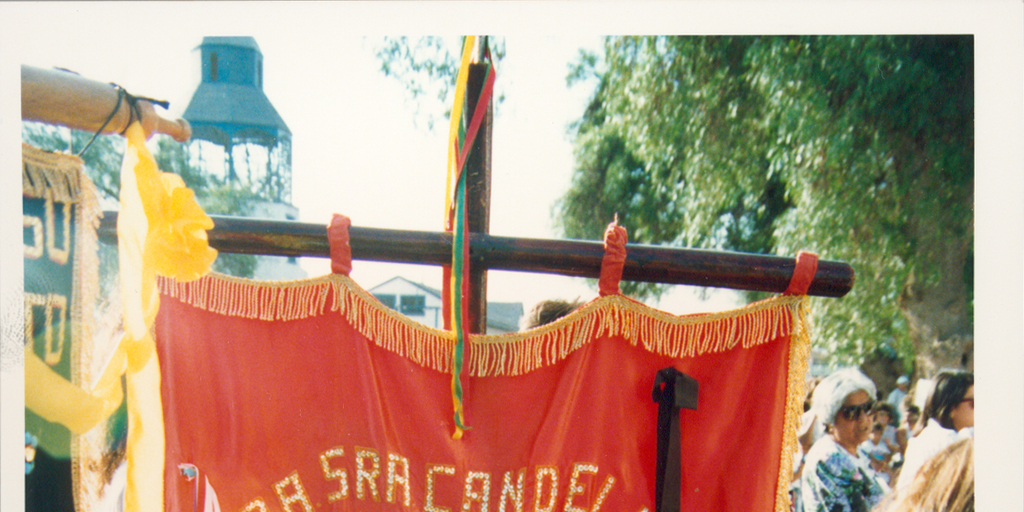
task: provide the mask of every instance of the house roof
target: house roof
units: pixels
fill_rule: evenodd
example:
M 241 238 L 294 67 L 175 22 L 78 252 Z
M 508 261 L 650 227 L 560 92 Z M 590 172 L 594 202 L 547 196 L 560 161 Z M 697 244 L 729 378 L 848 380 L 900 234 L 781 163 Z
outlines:
M 420 289 L 429 294 L 437 298 L 441 298 L 441 291 L 437 289 L 418 283 L 413 282 L 401 276 L 397 276 L 388 280 L 373 287 L 368 290 L 372 293 L 377 289 L 396 281 L 401 281 Z
M 519 321 L 524 312 L 523 304 L 520 302 L 511 303 L 507 302 L 487 302 L 487 326 L 509 332 L 514 332 L 519 330 Z M 368 290 L 372 293 L 377 289 L 398 280 L 405 282 L 437 298 L 441 298 L 441 291 L 437 289 L 418 283 L 413 282 L 401 276 L 396 276 Z

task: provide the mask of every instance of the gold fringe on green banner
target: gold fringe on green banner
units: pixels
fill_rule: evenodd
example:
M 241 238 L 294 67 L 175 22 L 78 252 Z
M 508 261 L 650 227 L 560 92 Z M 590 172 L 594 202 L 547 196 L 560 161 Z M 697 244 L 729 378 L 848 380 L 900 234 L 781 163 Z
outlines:
M 83 162 L 79 157 L 72 155 L 45 151 L 23 143 L 22 147 L 23 165 L 23 196 L 35 198 L 44 198 L 46 193 L 51 194 L 54 201 L 76 203 L 82 195 L 82 187 L 84 174 L 80 172 L 83 166 Z
M 74 220 L 75 240 L 72 265 L 73 278 L 70 316 L 71 336 L 71 383 L 87 391 L 91 390 L 98 376 L 92 370 L 95 325 L 93 312 L 99 293 L 97 230 L 101 214 L 95 187 L 83 170 L 84 163 L 79 157 L 63 153 L 47 151 L 22 143 L 23 197 L 41 199 L 75 206 Z M 104 456 L 106 431 L 102 428 L 93 428 L 80 435 L 72 434 L 70 450 L 72 461 L 72 483 L 76 506 L 81 511 L 86 512 L 99 499 L 106 477 L 96 468 Z M 70 404 L 65 404 L 70 410 L 74 407 Z

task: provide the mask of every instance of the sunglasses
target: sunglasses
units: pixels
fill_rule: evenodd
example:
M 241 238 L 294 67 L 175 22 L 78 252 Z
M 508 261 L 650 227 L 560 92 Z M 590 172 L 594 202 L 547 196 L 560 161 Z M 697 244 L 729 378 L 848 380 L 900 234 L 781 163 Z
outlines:
M 870 413 L 870 412 L 874 405 L 874 401 L 870 401 L 857 405 L 852 405 L 844 406 L 839 409 L 838 414 L 845 418 L 847 420 L 852 421 L 860 419 L 861 415 Z

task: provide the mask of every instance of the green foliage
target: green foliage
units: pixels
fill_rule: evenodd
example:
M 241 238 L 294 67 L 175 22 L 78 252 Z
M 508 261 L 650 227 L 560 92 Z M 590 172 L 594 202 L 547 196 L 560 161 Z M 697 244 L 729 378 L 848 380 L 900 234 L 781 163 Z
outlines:
M 595 96 L 575 129 L 576 169 L 572 187 L 555 208 L 561 228 L 568 237 L 598 239 L 615 211 L 636 242 L 795 255 L 798 250 L 813 250 L 824 259 L 848 261 L 858 273 L 854 291 L 841 300 L 816 300 L 816 336 L 840 363 L 858 359 L 881 342 L 892 343 L 905 361 L 914 358 L 898 300 L 911 275 L 932 286 L 944 279 L 973 279 L 968 265 L 961 276 L 939 272 L 942 255 L 973 245 L 973 47 L 971 37 L 953 36 L 799 37 L 609 37 L 602 56 L 582 54 L 568 81 L 598 80 Z M 662 288 L 635 284 L 630 292 L 655 297 Z
M 439 119 L 436 113 L 440 107 L 445 121 L 451 116 L 451 103 L 461 58 L 463 37 L 421 36 L 414 42 L 404 36 L 398 38 L 386 37 L 374 52 L 381 64 L 381 72 L 386 76 L 395 78 L 403 85 L 416 109 L 416 118 L 423 118 L 426 122 L 428 129 L 432 130 Z M 485 37 L 496 64 L 505 56 L 505 38 Z M 495 96 L 495 109 L 504 101 L 504 95 L 499 82 Z M 431 107 L 424 99 L 435 98 L 439 103 Z
M 224 186 L 215 177 L 206 175 L 203 170 L 190 164 L 188 153 L 185 146 L 167 137 L 159 137 L 157 141 L 157 147 L 153 154 L 157 166 L 161 171 L 176 174 L 181 178 L 185 185 L 196 193 L 197 199 L 205 195 L 211 187 L 219 187 Z

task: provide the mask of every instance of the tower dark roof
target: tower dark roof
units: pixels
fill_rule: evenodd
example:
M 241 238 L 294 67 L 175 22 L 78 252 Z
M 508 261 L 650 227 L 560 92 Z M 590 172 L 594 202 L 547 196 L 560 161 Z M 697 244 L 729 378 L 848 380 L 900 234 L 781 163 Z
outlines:
M 203 38 L 202 45 L 215 45 L 232 46 L 251 49 L 261 53 L 261 52 L 254 38 L 250 36 L 231 37 L 217 36 L 207 36 Z
M 288 127 L 262 91 L 250 86 L 234 84 L 222 84 L 202 83 L 197 89 L 183 116 L 192 126 L 195 137 L 226 145 L 220 138 L 224 136 L 230 137 L 239 136 L 259 137 L 261 132 L 268 138 L 278 138 L 283 134 L 290 134 Z M 206 127 L 220 130 L 224 135 L 206 135 Z
M 205 37 L 200 47 L 201 55 L 202 79 L 183 115 L 192 127 L 194 138 L 207 140 L 226 146 L 239 140 L 247 140 L 270 146 L 282 138 L 290 138 L 290 130 L 262 90 L 263 64 L 262 54 L 253 37 Z

